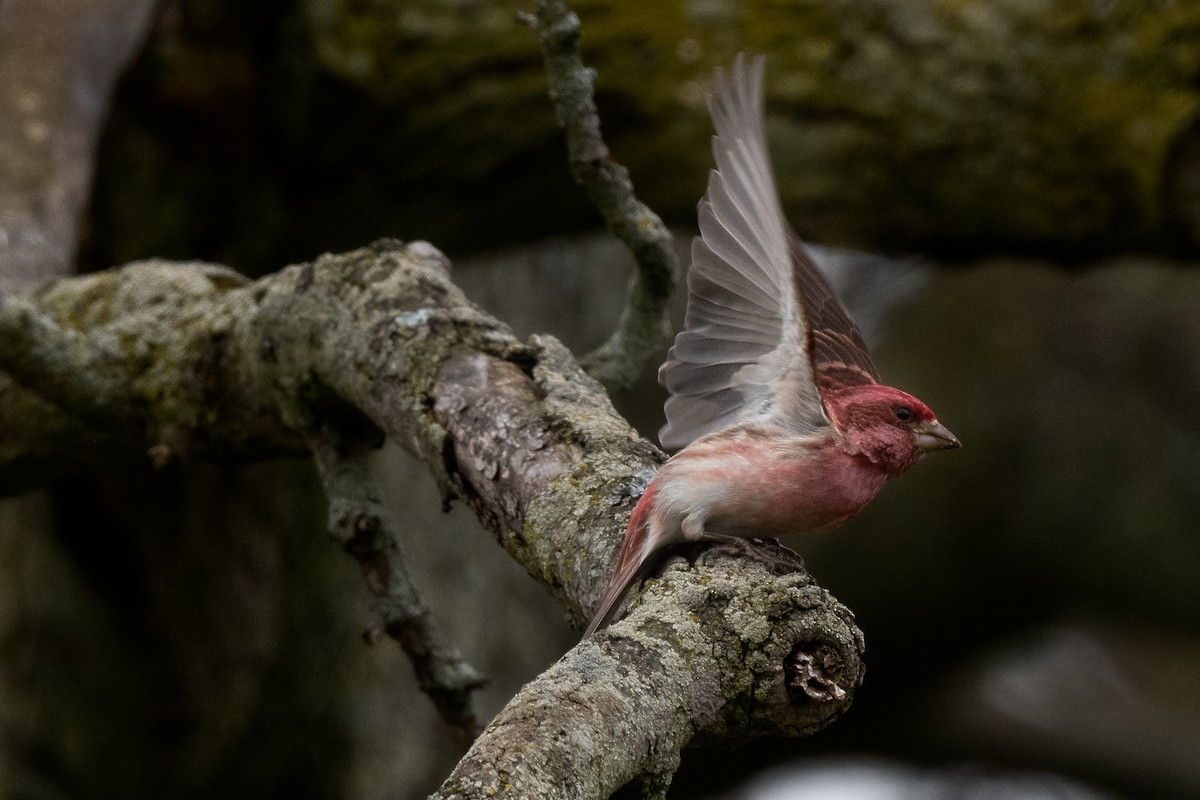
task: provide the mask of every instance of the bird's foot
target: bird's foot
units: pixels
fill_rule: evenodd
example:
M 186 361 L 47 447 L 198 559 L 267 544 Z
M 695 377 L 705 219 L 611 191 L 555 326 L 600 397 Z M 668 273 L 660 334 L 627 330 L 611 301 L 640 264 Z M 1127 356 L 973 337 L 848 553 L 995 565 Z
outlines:
M 778 539 L 768 539 L 748 538 L 705 532 L 704 539 L 711 543 L 699 556 L 700 563 L 705 564 L 709 555 L 721 555 L 749 559 L 761 564 L 775 575 L 788 574 L 804 568 L 802 557 L 794 551 L 780 544 Z

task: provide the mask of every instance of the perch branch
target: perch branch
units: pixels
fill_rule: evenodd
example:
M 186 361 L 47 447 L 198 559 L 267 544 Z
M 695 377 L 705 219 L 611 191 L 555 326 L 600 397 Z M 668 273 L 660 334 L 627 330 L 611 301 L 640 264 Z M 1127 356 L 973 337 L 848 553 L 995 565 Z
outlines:
M 505 326 L 468 303 L 448 277 L 445 258 L 428 244 L 387 241 L 351 253 L 325 256 L 248 284 L 213 266 L 150 262 L 60 282 L 31 300 L 37 311 L 59 329 L 77 329 L 91 340 L 115 342 L 110 369 L 121 371 L 126 397 L 109 407 L 139 409 L 127 422 L 141 427 L 125 441 L 140 448 L 162 444 L 192 458 L 257 459 L 308 452 L 313 432 L 334 431 L 326 446 L 391 438 L 421 458 L 445 489 L 468 504 L 516 561 L 547 586 L 575 621 L 586 619 L 603 587 L 634 498 L 663 457 L 614 411 L 605 392 L 552 336 L 518 342 Z M 718 556 L 702 564 L 675 563 L 634 598 L 629 617 L 577 646 L 519 693 L 480 736 L 438 794 L 443 797 L 551 796 L 606 797 L 632 780 L 661 794 L 684 746 L 696 741 L 729 745 L 759 734 L 800 735 L 829 723 L 849 705 L 862 672 L 862 639 L 848 612 L 801 571 L 775 576 L 754 563 Z M 83 458 L 87 441 L 71 430 L 39 422 L 38 409 L 61 416 L 71 390 L 53 382 L 35 387 L 49 402 L 39 406 L 11 374 L 0 376 L 0 446 L 0 460 L 12 452 L 37 457 L 21 440 L 28 430 L 68 438 L 48 450 L 58 459 Z M 0 371 L 13 369 L 18 355 L 0 351 Z M 11 406 L 29 410 L 28 420 L 7 415 Z M 339 461 L 317 448 L 328 468 Z M 0 461 L 0 479 L 13 466 Z
M 569 164 L 573 176 L 605 220 L 609 230 L 629 247 L 638 265 L 628 289 L 625 309 L 615 331 L 605 343 L 581 360 L 587 371 L 609 389 L 626 389 L 632 386 L 646 360 L 669 344 L 671 331 L 668 313 L 679 267 L 671 236 L 659 217 L 636 197 L 627 169 L 612 159 L 601 134 L 600 121 L 594 101 L 594 71 L 584 66 L 579 51 L 580 21 L 563 0 L 538 0 L 535 14 L 521 17 L 539 33 L 556 121 L 566 134 Z

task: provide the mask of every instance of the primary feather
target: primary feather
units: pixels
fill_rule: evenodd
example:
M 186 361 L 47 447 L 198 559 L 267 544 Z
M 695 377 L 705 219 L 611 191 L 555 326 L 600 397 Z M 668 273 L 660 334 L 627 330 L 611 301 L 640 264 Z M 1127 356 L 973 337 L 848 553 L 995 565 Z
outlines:
M 659 434 L 664 448 L 678 449 L 711 432 L 754 418 L 798 434 L 815 433 L 830 424 L 822 402 L 822 391 L 877 380 L 877 374 L 859 332 L 784 217 L 772 175 L 763 122 L 763 57 L 749 61 L 739 54 L 730 73 L 716 72 L 716 92 L 709 105 L 715 128 L 713 151 L 717 168 L 710 173 L 708 189 L 699 206 L 700 235 L 693 242 L 685 324 L 660 371 L 660 380 L 670 393 L 665 408 L 667 423 Z

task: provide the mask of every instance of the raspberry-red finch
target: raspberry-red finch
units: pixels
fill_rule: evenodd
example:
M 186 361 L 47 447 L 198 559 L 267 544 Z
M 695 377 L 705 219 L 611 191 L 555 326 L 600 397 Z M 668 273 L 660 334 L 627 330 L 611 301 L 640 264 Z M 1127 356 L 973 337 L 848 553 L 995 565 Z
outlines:
M 693 240 L 685 329 L 679 334 L 658 376 L 669 392 L 660 439 L 666 448 L 683 448 L 663 466 L 640 499 L 630 519 L 612 579 L 588 629 L 588 635 L 611 622 L 626 592 L 661 548 L 676 543 L 765 537 L 837 527 L 857 514 L 889 480 L 909 469 L 927 452 L 958 447 L 959 441 L 917 397 L 882 384 L 860 332 L 784 217 L 772 177 L 763 124 L 763 58 L 748 63 L 739 54 L 728 77 L 719 70 L 710 109 L 716 133 L 712 144 L 716 163 L 698 210 L 700 235 Z

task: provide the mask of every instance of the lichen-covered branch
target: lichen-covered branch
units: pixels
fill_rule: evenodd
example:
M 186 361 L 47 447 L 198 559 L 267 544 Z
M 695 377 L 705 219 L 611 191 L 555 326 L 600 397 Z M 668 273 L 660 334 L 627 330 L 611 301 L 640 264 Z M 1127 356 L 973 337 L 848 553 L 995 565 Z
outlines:
M 600 121 L 594 101 L 594 71 L 583 65 L 578 46 L 581 33 L 579 20 L 563 0 L 537 0 L 536 14 L 523 17 L 537 30 L 541 42 L 556 121 L 566 133 L 569 163 L 573 176 L 602 215 L 611 231 L 631 249 L 638 267 L 630 283 L 625 308 L 616 330 L 605 343 L 581 360 L 590 374 L 610 389 L 631 387 L 648 358 L 666 346 L 671 334 L 668 312 L 679 267 L 671 236 L 661 219 L 636 197 L 627 170 L 611 158 L 600 129 Z
M 332 436 L 313 437 L 311 443 L 328 501 L 329 532 L 360 565 L 369 588 L 376 597 L 376 619 L 367 632 L 367 640 L 373 644 L 387 634 L 398 643 L 412 662 L 420 687 L 429 696 L 444 721 L 466 747 L 482 730 L 472 702 L 473 692 L 487 683 L 440 630 L 409 574 L 389 515 L 384 507 L 369 466 L 368 451 L 361 441 L 344 441 Z
M 427 244 L 386 241 L 352 253 L 321 258 L 250 283 L 208 265 L 144 262 L 111 272 L 60 281 L 28 301 L 39 316 L 29 331 L 44 323 L 111 346 L 103 360 L 125 398 L 105 405 L 125 445 L 154 450 L 154 457 L 258 459 L 317 450 L 340 525 L 373 516 L 369 487 L 356 478 L 351 489 L 329 473 L 355 464 L 354 448 L 390 437 L 424 461 L 448 493 L 468 504 L 511 555 L 555 594 L 570 617 L 585 620 L 603 587 L 628 513 L 663 456 L 615 413 L 604 390 L 552 336 L 518 342 L 504 325 L 468 303 L 449 278 L 444 257 Z M 694 566 L 680 560 L 635 596 L 630 617 L 578 646 L 521 692 L 486 729 L 440 792 L 445 797 L 551 796 L 605 797 L 632 780 L 661 792 L 683 749 L 691 741 L 731 744 L 758 734 L 802 735 L 826 724 L 845 709 L 861 676 L 862 641 L 849 613 L 799 569 L 780 577 L 753 563 L 717 555 Z M 22 440 L 30 431 L 63 468 L 86 455 L 89 439 L 78 435 L 99 423 L 74 416 L 72 392 L 53 380 L 38 382 L 11 349 L 1 351 L 0 399 L 0 492 L 12 491 L 10 455 L 36 467 L 38 453 Z M 362 552 L 377 579 L 382 575 L 378 542 Z M 20 407 L 31 418 L 17 419 L 7 409 Z
M 838 717 L 861 678 L 862 641 L 849 613 L 801 571 L 775 578 L 759 565 L 725 557 L 698 568 L 676 564 L 646 590 L 642 604 L 627 619 L 586 640 L 520 692 L 494 720 L 437 793 L 436 798 L 535 797 L 604 798 L 631 781 L 665 789 L 678 763 L 680 751 L 692 741 L 729 745 L 757 735 L 794 736 L 811 733 Z M 795 670 L 797 661 L 821 665 L 815 670 Z
M 91 336 L 81 331 L 56 325 L 28 302 L 15 296 L 0 294 L 0 360 L 9 374 L 23 385 L 44 397 L 51 398 L 62 408 L 83 419 L 101 424 L 127 420 L 133 411 L 128 406 L 129 399 L 122 384 L 123 372 L 117 344 L 110 336 Z

